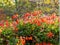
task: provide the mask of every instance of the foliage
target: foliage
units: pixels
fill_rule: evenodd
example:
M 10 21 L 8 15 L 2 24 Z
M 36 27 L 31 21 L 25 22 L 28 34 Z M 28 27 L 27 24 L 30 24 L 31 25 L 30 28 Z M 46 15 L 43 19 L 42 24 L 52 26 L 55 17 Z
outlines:
M 59 5 L 58 7 L 58 1 L 52 1 L 55 3 L 51 3 L 51 1 L 50 0 L 46 0 L 38 2 L 38 3 L 34 1 L 24 0 L 26 1 L 22 0 L 13 0 L 15 1 L 11 0 L 13 1 L 5 0 L 4 1 L 0 1 L 1 3 L 0 4 L 0 8 L 3 8 L 5 12 L 5 14 L 10 15 L 11 15 L 15 13 L 19 13 L 17 14 L 22 15 L 27 12 L 31 12 L 31 11 L 40 9 L 44 12 L 43 13 L 47 14 L 45 13 L 50 14 L 54 12 L 58 14 L 58 9 Z

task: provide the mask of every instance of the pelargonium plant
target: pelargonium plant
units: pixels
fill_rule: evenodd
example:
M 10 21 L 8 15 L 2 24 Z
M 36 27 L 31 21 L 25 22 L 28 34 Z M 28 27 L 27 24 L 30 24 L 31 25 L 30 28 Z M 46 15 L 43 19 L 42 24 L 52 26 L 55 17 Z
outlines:
M 17 31 L 18 36 L 23 36 L 24 37 L 28 36 L 32 36 L 33 40 L 32 38 L 33 42 L 44 44 L 45 43 L 47 44 L 45 45 L 49 44 L 52 45 L 50 44 L 58 45 L 59 37 L 59 23 L 58 19 L 59 21 L 59 16 L 55 16 L 57 15 L 54 13 L 49 16 L 47 15 L 43 15 L 42 17 L 42 12 L 40 11 L 35 11 L 31 13 L 27 13 L 22 17 L 25 17 L 21 19 L 20 22 L 17 27 L 18 27 L 18 33 Z M 37 43 L 37 45 L 38 45 L 38 44 Z

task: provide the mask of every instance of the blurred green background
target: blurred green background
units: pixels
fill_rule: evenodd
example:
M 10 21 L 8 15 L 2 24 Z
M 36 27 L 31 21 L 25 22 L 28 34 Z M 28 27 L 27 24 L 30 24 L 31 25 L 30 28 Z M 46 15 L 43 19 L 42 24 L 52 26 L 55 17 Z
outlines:
M 50 14 L 54 12 L 57 13 L 58 16 L 58 11 L 59 7 L 58 4 L 58 0 L 0 0 L 0 13 L 3 13 L 10 16 L 14 14 L 14 13 L 18 13 L 20 16 L 27 12 L 30 12 L 36 10 L 40 10 L 41 9 L 42 10 L 44 14 Z

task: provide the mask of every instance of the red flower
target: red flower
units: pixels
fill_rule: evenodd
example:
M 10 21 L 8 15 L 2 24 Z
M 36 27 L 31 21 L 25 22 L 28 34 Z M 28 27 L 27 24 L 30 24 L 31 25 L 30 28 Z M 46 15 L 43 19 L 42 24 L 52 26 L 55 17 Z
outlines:
M 51 32 L 48 32 L 47 35 L 50 39 L 51 38 L 55 35 Z
M 50 17 L 52 18 L 50 19 L 53 19 L 57 17 L 56 14 L 57 13 L 53 13 Z
M 9 24 L 8 20 L 4 21 L 6 22 L 6 25 L 8 28 Z
M 28 40 L 29 40 L 27 36 L 25 39 Z
M 32 37 L 29 37 L 29 40 L 32 40 Z
M 43 45 L 47 45 L 46 42 L 43 42 Z
M 13 21 L 15 22 L 12 22 L 13 27 L 16 28 L 17 24 L 17 22 Z
M 5 25 L 2 23 L 0 23 L 0 26 L 3 27 Z
M 39 11 L 35 11 L 31 14 L 34 16 L 37 16 L 40 12 Z
M 51 16 L 46 16 L 47 20 L 51 20 Z
M 31 15 L 30 13 L 26 13 L 23 17 L 25 18 Z
M 47 45 L 53 45 L 51 43 L 47 43 Z
M 29 19 L 28 22 L 31 23 L 33 22 Z
M 40 21 L 37 19 L 35 19 L 33 23 L 38 25 L 39 27 L 41 25 Z
M 54 21 L 52 20 L 47 20 L 46 23 L 49 24 L 54 24 Z
M 43 13 L 41 12 L 43 11 L 39 10 L 39 14 Z
M 0 26 L 3 27 L 4 25 L 4 20 L 0 21 Z
M 40 10 L 36 11 L 35 11 L 31 14 L 34 16 L 36 16 L 42 13 L 42 11 Z
M 43 43 L 40 43 L 40 45 L 43 45 Z
M 32 37 L 26 37 L 26 40 L 32 40 Z
M 18 14 L 16 14 L 12 16 L 12 19 L 17 19 L 18 18 Z
M 20 38 L 22 45 L 25 45 L 25 39 L 22 38 L 24 37 L 20 37 Z
M 41 25 L 39 21 L 36 23 L 39 27 Z
M 47 22 L 47 20 L 44 16 L 43 18 L 40 18 L 42 22 Z
M 14 15 L 13 14 L 12 19 L 18 18 Z

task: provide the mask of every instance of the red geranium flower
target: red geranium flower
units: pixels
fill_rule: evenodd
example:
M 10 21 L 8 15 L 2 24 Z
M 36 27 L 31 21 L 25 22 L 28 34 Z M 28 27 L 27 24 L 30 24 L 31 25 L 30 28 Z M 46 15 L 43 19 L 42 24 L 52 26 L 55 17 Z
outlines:
M 18 14 L 16 14 L 12 16 L 12 19 L 17 19 L 18 18 Z
M 31 14 L 34 16 L 37 16 L 40 12 L 39 11 L 35 11 Z
M 9 24 L 8 20 L 4 21 L 6 22 L 6 25 L 8 28 Z
M 43 11 L 39 10 L 39 14 L 43 13 L 41 12 Z
M 22 45 L 25 45 L 25 39 L 22 38 L 24 37 L 20 37 L 20 38 Z
M 0 21 L 0 26 L 3 27 L 4 25 L 4 20 Z
M 26 40 L 32 40 L 32 37 L 26 37 Z
M 47 35 L 50 39 L 51 38 L 55 35 L 51 32 L 48 32 Z
M 51 43 L 47 43 L 47 45 L 53 45 Z
M 12 22 L 13 27 L 16 28 L 17 24 L 17 22 L 13 21 L 15 22 Z
M 47 20 L 46 23 L 49 24 L 54 24 L 54 21 L 52 20 Z
M 40 45 L 43 45 L 43 43 L 40 43 Z
M 44 18 L 40 18 L 42 22 L 47 22 L 47 21 L 46 17 L 42 17 Z
M 5 25 L 2 23 L 0 23 L 0 26 L 3 27 Z
M 42 13 L 42 11 L 40 10 L 36 11 L 35 11 L 31 14 L 34 16 L 36 16 Z
M 36 43 L 36 45 L 39 45 L 39 43 Z
M 53 13 L 50 17 L 52 18 L 50 19 L 53 19 L 57 17 L 56 14 L 57 13 Z
M 43 42 L 43 45 L 47 45 L 46 42 Z
M 51 16 L 46 16 L 47 21 L 48 20 L 51 20 Z
M 32 19 L 29 19 L 28 22 L 32 24 Z
M 30 39 L 28 40 L 32 40 L 32 36 L 28 38 Z
M 25 18 L 31 15 L 30 13 L 25 13 L 27 14 L 24 14 L 23 18 Z
M 39 27 L 41 25 L 40 21 L 37 19 L 35 19 L 33 23 L 38 25 Z

